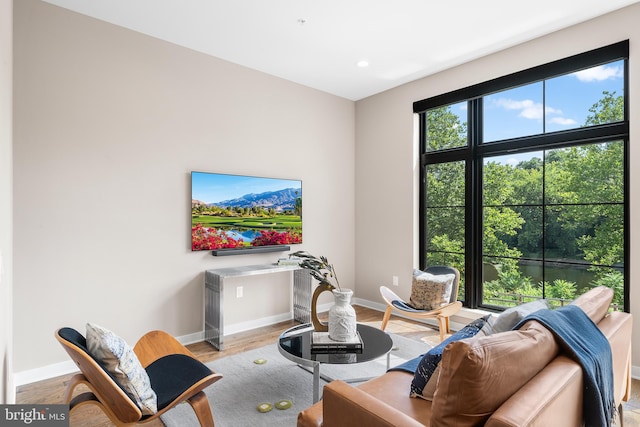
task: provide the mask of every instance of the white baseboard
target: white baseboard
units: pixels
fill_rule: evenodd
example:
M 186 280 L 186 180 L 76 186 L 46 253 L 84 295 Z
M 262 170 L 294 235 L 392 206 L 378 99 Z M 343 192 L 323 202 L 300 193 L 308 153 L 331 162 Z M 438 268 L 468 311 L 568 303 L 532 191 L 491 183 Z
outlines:
M 78 371 L 74 362 L 70 360 L 38 368 L 14 373 L 13 380 L 16 389 L 21 386 L 35 382 L 41 381 L 72 373 Z M 282 322 L 293 318 L 292 312 L 229 325 L 225 325 L 225 336 L 231 335 Z M 382 320 L 382 313 L 386 308 L 386 304 L 380 303 L 358 298 L 353 298 L 351 302 L 355 305 L 360 305 L 381 312 L 380 322 Z M 200 342 L 204 340 L 204 330 L 198 332 L 182 336 L 176 337 L 177 340 L 184 345 Z M 632 366 L 632 378 L 636 379 L 640 379 L 640 367 Z M 465 325 L 452 320 L 450 324 L 452 330 L 458 330 Z M 318 312 L 328 311 L 332 304 L 328 303 L 317 307 Z M 424 320 L 423 323 L 437 327 L 437 322 L 434 320 Z M 401 315 L 398 311 L 394 311 L 394 315 L 413 320 L 410 317 Z M 469 312 L 471 318 L 478 317 L 476 311 L 473 310 Z
M 58 376 L 65 375 L 76 372 L 78 372 L 78 368 L 72 360 L 49 365 L 43 367 L 14 373 L 14 385 L 16 389 L 20 386 L 53 378 Z
M 293 313 L 284 313 L 282 314 L 249 321 L 242 322 L 230 325 L 224 325 L 224 336 L 228 336 L 258 328 L 274 324 L 289 320 L 293 318 Z

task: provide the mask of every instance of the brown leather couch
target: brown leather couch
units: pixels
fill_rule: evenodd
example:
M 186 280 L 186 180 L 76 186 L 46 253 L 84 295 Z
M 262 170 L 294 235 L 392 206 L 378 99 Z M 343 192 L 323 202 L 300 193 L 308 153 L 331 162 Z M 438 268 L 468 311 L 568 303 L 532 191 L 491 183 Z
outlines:
M 581 366 L 565 356 L 550 332 L 536 321 L 529 321 L 518 330 L 471 338 L 449 344 L 444 350 L 433 401 L 408 396 L 413 375 L 400 371 L 390 371 L 355 388 L 341 381 L 334 381 L 324 387 L 322 400 L 299 414 L 297 427 L 342 426 L 357 427 L 452 426 L 461 427 L 483 425 L 488 427 L 523 426 L 582 426 L 583 376 Z M 627 400 L 630 390 L 632 315 L 621 312 L 607 312 L 614 292 L 601 286 L 580 296 L 574 303 L 584 310 L 608 339 L 612 349 L 615 401 L 621 412 L 622 402 Z

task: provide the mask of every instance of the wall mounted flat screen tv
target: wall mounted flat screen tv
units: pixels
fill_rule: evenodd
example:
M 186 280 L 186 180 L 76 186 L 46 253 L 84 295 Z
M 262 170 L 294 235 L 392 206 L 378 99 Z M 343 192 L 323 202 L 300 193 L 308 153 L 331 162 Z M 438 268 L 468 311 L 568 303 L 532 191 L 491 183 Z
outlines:
M 200 172 L 193 171 L 191 175 L 192 197 L 192 251 L 212 250 L 214 255 L 254 252 L 251 250 L 264 251 L 277 250 L 285 245 L 302 243 L 302 181 L 294 180 Z

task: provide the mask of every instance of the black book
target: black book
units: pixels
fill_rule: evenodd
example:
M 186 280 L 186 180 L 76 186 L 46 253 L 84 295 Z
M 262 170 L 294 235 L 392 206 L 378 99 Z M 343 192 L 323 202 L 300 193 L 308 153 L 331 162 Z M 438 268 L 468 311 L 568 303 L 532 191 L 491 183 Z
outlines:
M 353 340 L 344 342 L 332 340 L 329 336 L 327 332 L 313 332 L 311 342 L 311 353 L 328 353 L 351 352 L 362 352 L 364 345 L 359 333 L 357 331 L 356 336 Z

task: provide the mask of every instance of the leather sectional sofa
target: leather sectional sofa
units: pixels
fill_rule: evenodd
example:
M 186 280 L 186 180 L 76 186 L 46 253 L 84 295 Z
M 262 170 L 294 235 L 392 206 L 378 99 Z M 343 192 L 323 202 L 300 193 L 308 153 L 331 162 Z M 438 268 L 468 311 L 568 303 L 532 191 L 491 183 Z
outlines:
M 559 426 L 568 427 L 584 425 L 583 414 L 583 374 L 581 366 L 566 355 L 550 331 L 536 321 L 529 321 L 517 330 L 470 338 L 448 344 L 444 350 L 435 392 L 432 401 L 409 396 L 413 374 L 392 370 L 355 388 L 339 380 L 325 385 L 322 400 L 298 414 L 298 427 L 375 426 L 399 427 L 408 426 L 458 427 L 484 425 L 488 427 L 525 426 Z M 610 288 L 600 287 L 589 291 L 574 301 L 595 323 L 610 343 L 613 358 L 614 396 L 621 415 L 622 401 L 626 401 L 630 392 L 632 315 L 621 312 L 608 312 L 613 293 Z

